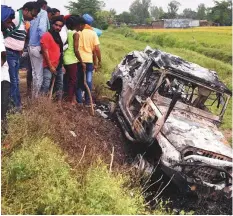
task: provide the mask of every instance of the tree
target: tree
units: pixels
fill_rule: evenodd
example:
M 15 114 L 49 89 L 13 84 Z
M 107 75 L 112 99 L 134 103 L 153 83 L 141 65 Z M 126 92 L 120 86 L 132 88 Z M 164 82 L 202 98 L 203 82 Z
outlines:
M 232 1 L 230 0 L 226 0 L 228 1 L 214 1 L 215 5 L 212 9 L 211 7 L 208 14 L 208 18 L 212 21 L 216 23 L 218 23 L 223 26 L 225 25 L 227 26 L 231 26 L 232 24 Z
M 187 8 L 183 10 L 182 18 L 183 16 L 183 18 L 196 19 L 197 17 L 197 12 L 196 12 L 189 8 Z
M 87 13 L 96 18 L 96 13 L 101 10 L 105 5 L 103 1 L 99 0 L 78 0 L 74 1 L 70 1 L 68 6 L 65 7 L 69 10 L 70 14 L 78 15 L 82 15 L 86 13 Z
M 168 4 L 168 14 L 169 18 L 176 18 L 178 10 L 180 9 L 178 8 L 182 5 L 177 1 L 174 0 L 172 1 Z
M 161 19 L 162 15 L 163 17 L 164 12 L 162 8 L 163 7 L 152 6 L 150 9 L 150 13 L 152 18 L 155 20 Z
M 116 21 L 120 23 L 127 23 L 125 24 L 133 23 L 135 22 L 135 18 L 131 13 L 124 11 L 124 12 L 116 16 Z
M 197 10 L 197 19 L 201 20 L 205 20 L 207 17 L 206 18 L 207 12 L 207 8 L 206 10 L 205 4 L 201 3 L 203 4 L 199 4 Z
M 116 15 L 117 13 L 115 9 L 110 9 L 109 13 L 110 11 L 109 23 L 112 24 L 116 22 Z
M 112 16 L 116 16 L 117 13 L 115 9 L 111 8 L 110 11 L 110 12 Z
M 146 23 L 146 19 L 149 18 L 150 18 L 149 8 L 151 3 L 151 0 L 136 0 L 131 4 L 130 9 L 129 8 L 131 14 L 134 15 L 136 20 L 135 21 L 136 23 L 141 24 Z
M 110 23 L 111 25 L 112 21 L 113 23 L 111 13 L 110 11 L 98 11 L 96 14 L 96 20 L 94 24 L 95 25 L 99 28 L 104 29 L 102 30 L 106 30 L 108 27 Z

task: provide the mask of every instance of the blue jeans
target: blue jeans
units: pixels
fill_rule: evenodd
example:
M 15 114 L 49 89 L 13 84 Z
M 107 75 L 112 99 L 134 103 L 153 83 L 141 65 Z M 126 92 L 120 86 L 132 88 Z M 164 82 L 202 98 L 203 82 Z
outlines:
M 10 79 L 11 83 L 10 96 L 13 102 L 15 107 L 19 109 L 21 108 L 21 100 L 19 86 L 19 66 L 20 52 L 18 51 L 10 50 L 6 50 L 6 56 L 9 67 L 9 71 Z
M 82 92 L 85 91 L 85 103 L 88 104 L 90 103 L 90 99 L 87 91 L 84 85 L 84 74 L 82 69 L 82 65 L 79 63 L 78 63 L 77 80 L 77 84 L 76 99 L 78 103 L 83 103 L 82 98 Z M 92 88 L 92 77 L 94 68 L 92 63 L 86 63 L 86 81 L 88 86 L 91 92 Z
M 49 69 L 50 68 L 44 68 L 43 71 L 43 80 L 41 88 L 41 90 L 40 90 L 42 94 L 48 94 L 49 92 L 51 82 L 52 78 L 52 74 Z M 62 68 L 60 69 L 58 69 L 56 73 L 55 88 L 56 93 L 57 91 L 57 99 L 60 100 L 62 99 L 63 85 L 63 75 Z

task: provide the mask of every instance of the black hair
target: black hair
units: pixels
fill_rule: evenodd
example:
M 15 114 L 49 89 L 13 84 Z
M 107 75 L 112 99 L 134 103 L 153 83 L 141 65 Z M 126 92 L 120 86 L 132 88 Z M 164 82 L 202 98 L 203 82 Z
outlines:
M 58 21 L 62 22 L 64 26 L 65 24 L 65 20 L 63 15 L 58 16 L 54 17 L 53 17 L 51 21 L 52 25 L 56 23 Z
M 76 22 L 79 24 L 86 24 L 86 21 L 85 20 L 82 16 L 78 15 L 72 15 L 76 18 Z
M 71 30 L 72 29 L 73 29 L 78 25 L 80 25 L 85 24 L 85 20 L 81 17 L 78 15 L 73 15 L 69 17 L 66 21 L 66 27 Z
M 47 5 L 47 1 L 43 0 L 37 0 L 38 5 L 39 3 L 40 8 L 41 8 L 45 5 Z
M 39 4 L 37 3 L 39 2 L 32 1 L 30 2 L 25 3 L 21 9 L 23 10 L 28 9 L 28 11 L 30 11 L 35 10 L 39 13 L 41 9 Z
M 60 14 L 60 10 L 59 10 L 55 8 L 50 9 L 52 10 L 52 14 L 55 15 L 58 11 Z
M 70 16 L 66 21 L 66 27 L 70 30 L 74 29 L 75 25 L 75 20 L 76 20 L 74 16 Z
M 52 13 L 52 8 L 51 7 L 47 7 L 47 11 L 46 9 L 47 13 Z
M 79 17 L 77 18 L 80 25 L 81 24 L 86 24 L 86 22 L 84 18 L 83 17 Z

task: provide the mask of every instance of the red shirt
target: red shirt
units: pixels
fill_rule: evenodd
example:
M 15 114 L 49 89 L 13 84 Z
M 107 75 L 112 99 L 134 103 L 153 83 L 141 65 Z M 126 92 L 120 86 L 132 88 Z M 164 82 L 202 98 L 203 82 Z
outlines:
M 59 63 L 60 55 L 60 49 L 59 45 L 55 42 L 52 36 L 49 32 L 46 32 L 42 37 L 40 41 L 43 48 L 48 50 L 48 53 L 51 64 L 52 64 L 56 69 Z M 47 62 L 43 56 L 43 67 L 48 67 L 48 66 Z

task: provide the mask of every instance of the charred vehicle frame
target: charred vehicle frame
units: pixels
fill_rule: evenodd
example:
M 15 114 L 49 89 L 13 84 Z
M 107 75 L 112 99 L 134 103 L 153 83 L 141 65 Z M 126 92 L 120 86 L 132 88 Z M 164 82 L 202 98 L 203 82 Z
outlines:
M 143 52 L 135 51 L 128 54 L 115 69 L 112 74 L 112 78 L 107 83 L 111 90 L 116 91 L 116 107 L 115 112 L 126 136 L 130 141 L 147 145 L 156 145 L 158 150 L 154 152 L 155 158 L 160 159 L 160 164 L 163 171 L 169 176 L 175 175 L 173 181 L 182 189 L 186 184 L 186 189 L 195 190 L 198 192 L 198 188 L 206 188 L 210 193 L 218 191 L 229 197 L 231 196 L 232 178 L 232 149 L 228 144 L 222 133 L 217 129 L 221 123 L 232 93 L 218 78 L 217 73 L 190 62 L 184 60 L 177 56 L 147 47 Z

